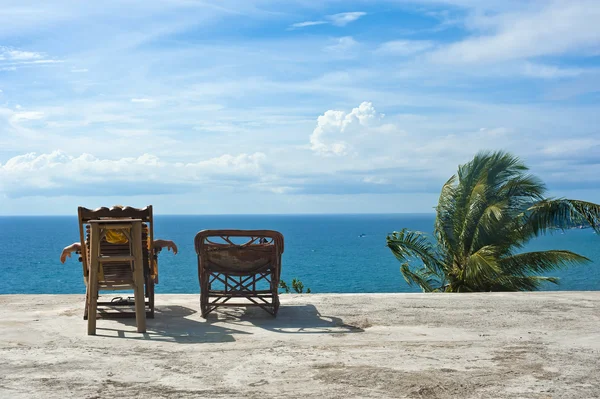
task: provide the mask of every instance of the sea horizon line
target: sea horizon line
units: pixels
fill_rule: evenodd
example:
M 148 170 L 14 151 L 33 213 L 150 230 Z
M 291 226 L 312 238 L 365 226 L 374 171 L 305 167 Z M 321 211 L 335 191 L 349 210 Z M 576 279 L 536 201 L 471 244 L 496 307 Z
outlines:
M 360 212 L 352 213 L 348 212 L 338 213 L 303 213 L 298 213 L 216 213 L 212 214 L 208 213 L 188 214 L 154 213 L 154 216 L 175 216 L 179 217 L 196 216 L 362 216 L 387 215 L 391 216 L 396 215 L 412 215 L 435 216 L 435 212 Z M 0 214 L 0 218 L 25 217 L 77 217 L 77 212 L 75 211 L 71 214 Z

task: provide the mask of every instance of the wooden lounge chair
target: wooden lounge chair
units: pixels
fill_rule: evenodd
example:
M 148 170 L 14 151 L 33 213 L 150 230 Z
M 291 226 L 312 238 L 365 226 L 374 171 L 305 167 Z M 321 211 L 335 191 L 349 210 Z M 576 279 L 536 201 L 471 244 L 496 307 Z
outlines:
M 78 208 L 79 229 L 81 246 L 80 256 L 79 260 L 82 262 L 84 279 L 87 287 L 85 312 L 84 319 L 88 319 L 88 313 L 91 295 L 98 299 L 99 291 L 106 290 L 129 290 L 135 287 L 134 265 L 131 260 L 113 261 L 99 264 L 97 288 L 93 293 L 89 283 L 91 261 L 90 252 L 90 223 L 101 220 L 126 222 L 137 220 L 142 221 L 141 236 L 141 245 L 143 261 L 144 298 L 145 317 L 154 318 L 154 285 L 158 283 L 157 256 L 161 249 L 153 249 L 151 243 L 153 243 L 153 218 L 152 205 L 141 209 L 126 207 L 100 208 L 93 210 L 82 207 Z M 135 313 L 127 310 L 135 306 L 134 298 L 126 298 L 117 297 L 110 301 L 97 301 L 97 309 L 100 317 L 134 317 Z M 130 243 L 120 244 L 113 244 L 102 238 L 99 247 L 101 256 L 117 259 L 133 254 Z
M 281 256 L 284 250 L 284 238 L 279 232 L 268 230 L 202 230 L 195 237 L 195 247 L 198 258 L 198 269 L 200 288 L 200 301 L 201 313 L 204 318 L 219 306 L 258 306 L 276 317 L 279 306 L 278 290 L 281 267 Z M 244 301 L 228 302 L 234 298 L 243 298 Z

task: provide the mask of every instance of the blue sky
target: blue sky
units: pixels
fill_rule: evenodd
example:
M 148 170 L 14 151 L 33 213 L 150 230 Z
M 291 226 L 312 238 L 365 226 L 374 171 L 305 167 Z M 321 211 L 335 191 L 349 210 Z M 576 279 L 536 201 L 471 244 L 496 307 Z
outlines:
M 547 184 L 550 195 L 600 202 L 600 1 L 425 0 L 405 1 L 256 1 L 134 0 L 93 2 L 0 0 L 0 214 L 74 214 L 76 206 L 133 205 L 155 204 L 157 214 L 433 212 L 441 185 L 479 150 L 508 150 L 521 157 Z

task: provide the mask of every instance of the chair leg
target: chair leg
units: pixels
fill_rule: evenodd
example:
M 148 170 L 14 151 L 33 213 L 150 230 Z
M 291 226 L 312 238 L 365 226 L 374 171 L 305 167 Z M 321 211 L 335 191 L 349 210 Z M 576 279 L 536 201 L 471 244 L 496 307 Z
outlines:
M 275 294 L 275 296 L 273 298 L 273 316 L 276 317 L 279 309 L 280 304 L 279 299 L 277 294 Z
M 91 294 L 89 300 L 89 305 L 87 318 L 88 324 L 88 335 L 95 335 L 96 333 L 97 306 L 97 302 L 98 298 L 97 294 Z
M 88 315 L 89 297 L 88 288 L 86 285 L 86 291 L 85 302 L 83 318 L 84 320 L 88 320 Z
M 201 317 L 206 318 L 209 312 L 208 311 L 208 298 L 206 294 L 202 293 L 201 292 L 200 299 Z
M 147 285 L 148 297 L 149 307 L 150 311 L 148 317 L 150 318 L 154 318 L 155 303 L 155 299 L 154 297 L 155 293 L 154 286 L 154 281 L 150 276 L 147 281 Z
M 90 265 L 88 285 L 88 324 L 87 331 L 88 335 L 96 335 L 96 330 L 97 305 L 98 293 L 98 271 L 99 263 L 98 259 L 99 251 L 99 227 L 96 225 L 92 225 L 90 237 L 90 261 Z
M 145 282 L 143 272 L 143 257 L 141 245 L 141 224 L 138 222 L 133 222 L 132 247 L 134 254 L 134 285 L 135 307 L 137 332 L 143 333 L 146 332 L 146 316 L 145 307 L 144 284 Z
M 257 305 L 264 310 L 276 318 L 280 306 L 280 302 L 278 294 L 279 286 L 279 281 L 275 272 L 271 272 L 270 279 L 264 274 L 246 276 L 230 275 L 226 273 L 219 274 L 218 280 L 225 285 L 225 292 L 231 294 L 219 297 L 210 303 L 210 290 L 211 286 L 209 280 L 212 276 L 210 271 L 199 270 L 200 300 L 201 317 L 206 318 L 208 314 L 232 298 L 244 297 L 254 303 L 250 305 Z M 252 295 L 256 289 L 257 281 L 262 279 L 270 280 L 271 300 L 269 301 L 263 298 L 256 298 Z M 239 306 L 245 306 L 240 303 Z
M 206 272 L 203 271 L 201 275 L 200 282 L 200 301 L 201 317 L 206 318 L 208 314 L 208 291 L 209 287 L 207 280 L 208 276 Z
M 201 310 L 201 317 L 206 319 L 208 314 L 206 305 L 203 304 L 202 299 L 201 300 L 200 306 Z
M 272 300 L 273 308 L 273 315 L 275 318 L 279 309 L 280 303 L 278 295 L 279 289 L 279 279 L 275 272 L 272 272 L 271 277 L 271 291 L 273 296 Z

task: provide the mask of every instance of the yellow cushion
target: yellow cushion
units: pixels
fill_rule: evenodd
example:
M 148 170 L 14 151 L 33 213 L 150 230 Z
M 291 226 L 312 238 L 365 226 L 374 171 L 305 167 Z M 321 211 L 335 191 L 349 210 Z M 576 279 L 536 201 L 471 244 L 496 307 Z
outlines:
M 123 231 L 124 230 L 107 230 L 106 233 L 106 241 L 112 244 L 124 244 L 128 243 L 128 240 L 126 236 Z

